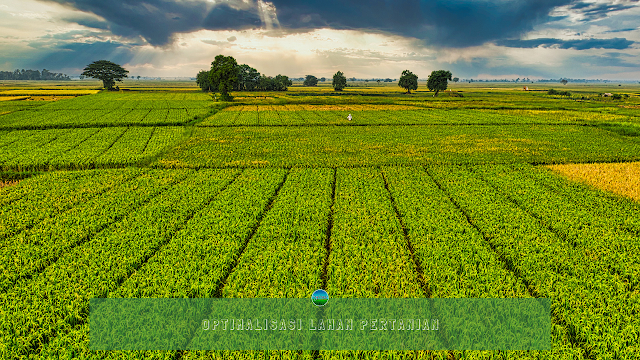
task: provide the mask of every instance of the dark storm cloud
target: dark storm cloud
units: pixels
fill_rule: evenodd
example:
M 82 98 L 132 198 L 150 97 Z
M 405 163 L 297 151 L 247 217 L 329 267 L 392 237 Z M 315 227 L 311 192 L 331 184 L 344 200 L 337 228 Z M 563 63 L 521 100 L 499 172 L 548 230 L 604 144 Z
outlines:
M 480 45 L 489 41 L 518 36 L 532 29 L 535 25 L 553 20 L 548 14 L 554 7 L 571 4 L 573 0 L 517 0 L 513 1 L 501 0 L 496 1 L 476 0 L 359 0 L 352 1 L 332 0 L 301 1 L 295 0 L 272 0 L 278 11 L 278 19 L 281 25 L 291 28 L 309 28 L 327 27 L 338 29 L 355 29 L 386 32 L 425 40 L 427 44 L 446 47 L 462 47 Z
M 103 30 L 109 30 L 109 22 L 103 21 L 91 16 L 80 16 L 76 15 L 74 16 L 68 16 L 61 19 L 68 22 L 72 22 L 91 28 Z
M 196 31 L 202 29 L 218 30 L 223 29 L 242 29 L 261 26 L 261 22 L 256 9 L 248 7 L 240 0 L 230 1 L 216 5 L 212 8 L 212 4 L 204 1 L 134 0 L 114 0 L 106 1 L 84 0 L 41 0 L 58 3 L 88 13 L 94 14 L 106 20 L 106 22 L 88 18 L 72 18 L 66 19 L 90 27 L 101 29 L 107 28 L 117 35 L 134 38 L 140 36 L 152 45 L 159 46 L 171 43 L 173 34 L 178 33 Z
M 540 39 L 520 40 L 505 40 L 495 41 L 496 45 L 517 48 L 536 48 L 540 47 L 547 48 L 574 49 L 578 50 L 595 49 L 612 49 L 621 50 L 629 48 L 635 42 L 623 38 L 601 39 L 589 39 L 565 40 L 550 38 L 538 38 Z
M 319 28 L 348 29 L 387 33 L 417 38 L 429 45 L 448 47 L 462 47 L 478 45 L 501 39 L 516 38 L 532 29 L 536 25 L 561 19 L 548 14 L 558 6 L 571 5 L 584 11 L 591 11 L 595 14 L 600 11 L 575 0 L 353 0 L 349 1 L 339 0 L 272 0 L 281 28 L 288 32 L 301 32 Z M 114 34 L 129 37 L 141 36 L 152 45 L 161 46 L 172 42 L 172 34 L 199 30 L 242 29 L 263 27 L 256 0 L 246 3 L 241 0 L 227 0 L 223 2 L 159 0 L 113 0 L 107 1 L 85 0 L 41 0 L 58 3 L 104 18 L 106 23 L 97 20 L 77 19 L 73 21 L 101 29 L 107 26 Z
M 613 12 L 621 11 L 633 8 L 639 5 L 638 4 L 639 0 L 629 0 L 616 3 L 607 4 L 601 3 L 593 3 L 579 2 L 570 7 L 573 10 L 577 10 L 584 17 L 582 21 L 591 21 L 601 19 L 607 17 Z
M 67 69 L 81 69 L 92 62 L 98 60 L 107 60 L 121 64 L 128 63 L 134 58 L 134 53 L 130 46 L 118 42 L 104 41 L 105 42 L 83 43 L 69 43 L 58 46 L 52 49 L 42 56 L 33 60 L 29 65 L 34 68 Z

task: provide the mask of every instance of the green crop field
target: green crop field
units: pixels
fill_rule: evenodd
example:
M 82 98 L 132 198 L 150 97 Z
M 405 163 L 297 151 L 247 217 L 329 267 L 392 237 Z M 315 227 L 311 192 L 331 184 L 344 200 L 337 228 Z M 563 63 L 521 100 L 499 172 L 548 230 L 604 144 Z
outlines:
M 140 84 L 127 91 L 91 93 L 83 83 L 63 89 L 68 97 L 56 100 L 9 100 L 0 102 L 0 290 L 0 359 L 576 359 L 639 359 L 640 350 L 640 204 L 628 198 L 560 177 L 543 164 L 640 162 L 640 87 L 574 86 L 570 98 L 549 96 L 543 91 L 526 92 L 501 85 L 461 84 L 435 98 L 423 89 L 406 96 L 397 86 L 350 87 L 338 94 L 326 87 L 310 88 L 295 86 L 281 93 L 239 92 L 232 103 L 218 102 L 190 84 Z M 334 298 L 551 298 L 551 351 L 283 351 L 90 351 L 89 299 L 97 298 L 308 298 L 315 289 L 324 289 Z M 618 102 L 596 96 L 605 90 L 631 95 Z M 15 84 L 8 94 L 36 94 L 26 84 Z

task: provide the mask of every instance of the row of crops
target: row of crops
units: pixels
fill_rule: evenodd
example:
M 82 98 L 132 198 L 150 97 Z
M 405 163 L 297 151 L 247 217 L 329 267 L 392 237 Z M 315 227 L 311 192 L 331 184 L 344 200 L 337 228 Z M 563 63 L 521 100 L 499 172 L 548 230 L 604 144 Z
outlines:
M 191 121 L 194 117 L 206 115 L 211 110 L 200 108 L 187 109 L 183 108 L 150 110 L 151 109 L 128 108 L 101 110 L 57 110 L 47 109 L 43 106 L 36 110 L 19 111 L 0 116 L 0 129 L 40 129 L 63 128 L 122 126 L 160 126 L 183 125 Z
M 64 169 L 85 169 L 97 167 L 111 167 L 137 164 L 144 159 L 158 155 L 161 151 L 177 143 L 182 139 L 184 132 L 183 127 L 107 127 L 101 128 L 52 129 L 48 130 L 19 130 L 4 132 L 0 132 L 0 169 L 18 171 Z
M 594 127 L 581 126 L 523 125 L 507 125 L 503 126 L 388 126 L 270 127 L 236 127 L 196 128 L 191 138 L 161 160 L 161 164 L 167 166 L 208 167 L 261 166 L 318 166 L 323 167 L 399 165 L 417 165 L 431 163 L 510 163 L 514 162 L 545 163 L 586 162 L 632 160 L 640 159 L 640 145 L 636 139 L 623 137 Z
M 411 108 L 398 106 L 394 109 L 390 106 L 378 106 L 368 105 L 340 106 L 284 105 L 275 106 L 262 105 L 258 106 L 236 106 L 227 108 L 197 124 L 201 126 L 278 126 L 345 125 L 357 126 L 368 125 L 409 125 L 413 124 L 482 125 L 533 124 L 589 124 L 603 122 L 621 122 L 630 121 L 629 116 L 586 112 L 566 111 L 505 111 L 454 109 L 448 110 Z M 353 115 L 351 122 L 346 118 L 349 114 Z
M 470 359 L 552 359 L 635 358 L 639 356 L 637 239 L 640 234 L 640 205 L 563 180 L 543 169 L 527 165 L 496 166 L 435 166 L 425 167 L 159 170 L 134 168 L 124 169 L 52 172 L 25 180 L 13 187 L 0 189 L 0 309 L 0 358 L 171 358 L 202 359 L 241 358 L 324 359 L 375 358 L 447 359 L 463 356 Z M 552 298 L 552 351 L 464 352 L 334 352 L 89 352 L 88 299 L 98 297 L 124 298 L 139 297 L 306 297 L 317 288 L 326 288 L 332 297 L 491 298 Z

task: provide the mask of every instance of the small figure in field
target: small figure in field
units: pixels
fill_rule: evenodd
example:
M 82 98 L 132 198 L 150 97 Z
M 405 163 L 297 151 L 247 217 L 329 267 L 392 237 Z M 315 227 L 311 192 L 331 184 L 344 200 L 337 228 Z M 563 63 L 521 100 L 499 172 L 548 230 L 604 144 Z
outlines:
M 352 116 L 350 113 L 347 118 L 349 122 L 350 121 L 352 120 Z

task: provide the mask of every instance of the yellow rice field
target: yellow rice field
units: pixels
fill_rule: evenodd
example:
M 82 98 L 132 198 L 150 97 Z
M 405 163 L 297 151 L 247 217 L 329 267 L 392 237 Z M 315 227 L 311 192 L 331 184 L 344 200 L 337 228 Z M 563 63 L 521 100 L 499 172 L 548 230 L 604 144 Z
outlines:
M 623 196 L 628 197 L 636 201 L 640 201 L 640 162 L 630 162 L 628 163 L 573 164 L 559 165 L 551 165 L 547 167 L 552 170 L 573 180 L 588 184 L 597 188 L 605 190 Z

